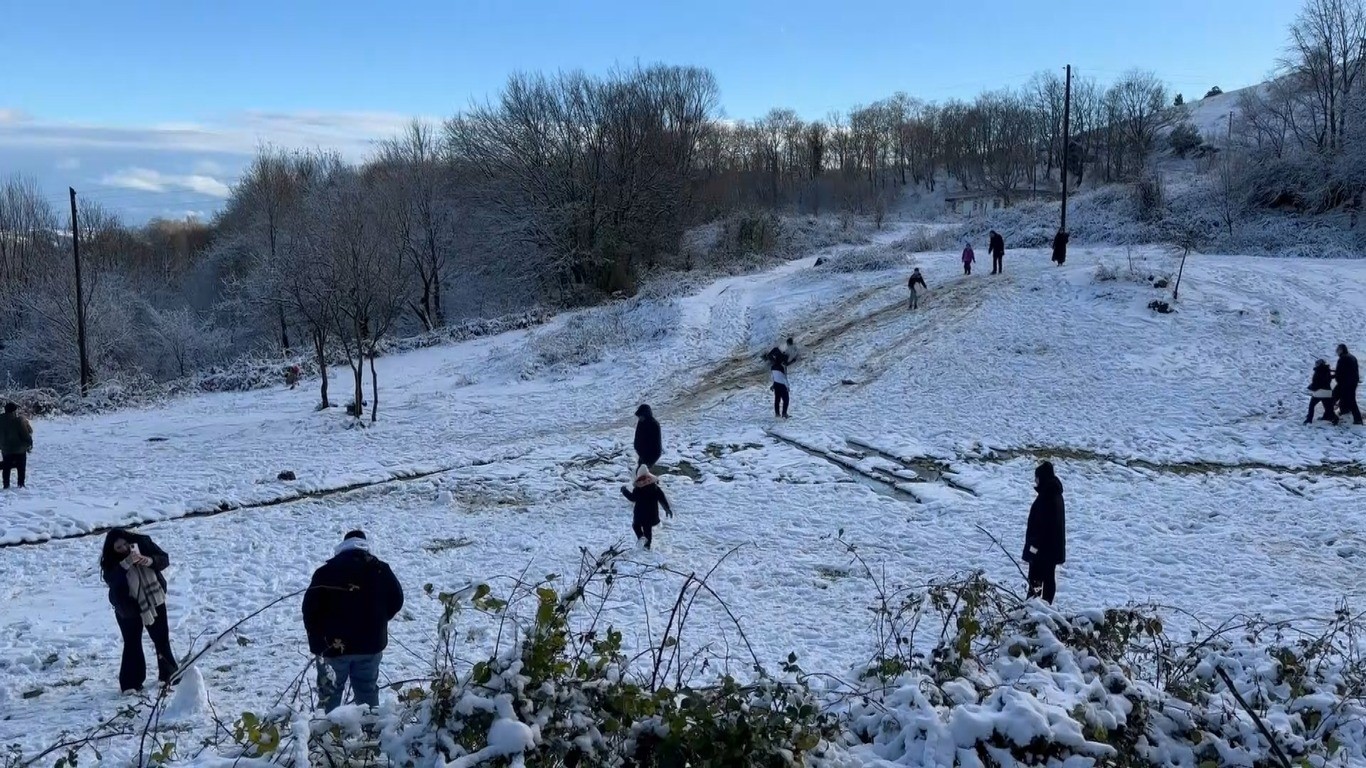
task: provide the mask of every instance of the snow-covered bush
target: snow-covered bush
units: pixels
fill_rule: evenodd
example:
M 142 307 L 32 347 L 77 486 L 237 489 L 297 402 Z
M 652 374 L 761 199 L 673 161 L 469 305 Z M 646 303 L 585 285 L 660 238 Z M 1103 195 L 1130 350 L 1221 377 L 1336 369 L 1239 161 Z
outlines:
M 679 310 L 675 302 L 634 298 L 576 313 L 560 324 L 535 333 L 528 341 L 529 355 L 525 363 L 524 375 L 529 376 L 540 370 L 569 368 L 592 364 L 606 359 L 610 350 L 632 351 L 665 338 L 678 324 Z
M 920 587 L 890 587 L 880 583 L 875 609 L 878 650 L 872 663 L 856 672 L 872 684 L 836 706 L 852 752 L 898 764 L 991 766 L 1085 764 L 1126 765 L 1279 765 L 1284 757 L 1305 765 L 1356 764 L 1366 759 L 1366 664 L 1361 633 L 1366 616 L 1341 608 L 1331 620 L 1275 623 L 1246 616 L 1177 640 L 1167 634 L 1157 607 L 1130 607 L 1065 615 L 1038 601 L 1023 602 L 1012 591 L 989 582 L 977 573 Z
M 879 246 L 862 247 L 850 250 L 845 253 L 833 256 L 825 260 L 819 267 L 823 272 L 845 273 L 877 272 L 904 267 L 907 262 L 906 252 L 900 250 L 893 246 Z

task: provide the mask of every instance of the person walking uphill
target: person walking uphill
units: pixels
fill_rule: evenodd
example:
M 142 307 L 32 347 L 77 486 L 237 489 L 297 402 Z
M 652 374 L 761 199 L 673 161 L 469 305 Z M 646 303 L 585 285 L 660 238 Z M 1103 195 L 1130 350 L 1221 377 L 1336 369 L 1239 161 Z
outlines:
M 782 418 L 787 418 L 790 401 L 790 393 L 786 370 L 792 359 L 783 347 L 774 347 L 763 358 L 770 363 L 771 377 L 771 389 L 774 393 L 774 407 L 775 417 Z
M 1363 419 L 1356 398 L 1356 394 L 1360 381 L 1359 367 L 1357 359 L 1349 352 L 1345 344 L 1339 344 L 1337 348 L 1338 358 L 1335 374 L 1336 378 L 1336 386 L 1333 395 L 1337 402 L 1339 413 L 1343 416 L 1351 413 L 1354 425 L 1363 425 Z
M 158 679 L 164 686 L 173 683 L 178 670 L 169 639 L 169 625 L 166 606 L 167 583 L 163 573 L 169 566 L 169 556 L 147 536 L 116 528 L 106 535 L 100 558 L 102 576 L 109 589 L 108 595 L 122 636 L 123 646 L 119 677 L 120 690 L 127 694 L 142 691 L 147 673 L 142 641 L 143 629 L 152 639 L 158 667 Z
M 633 444 L 638 457 L 638 464 L 653 468 L 659 461 L 662 455 L 662 433 L 660 425 L 653 415 L 651 407 L 645 403 L 638 407 L 635 413 L 638 419 Z
M 390 566 L 373 555 L 364 531 L 354 530 L 347 533 L 330 560 L 316 570 L 303 601 L 303 619 L 311 653 L 318 658 L 318 676 L 319 704 L 327 713 L 341 706 L 344 687 L 350 680 L 354 703 L 378 707 L 378 676 L 383 652 L 387 646 L 387 626 L 404 605 L 404 593 Z
M 965 275 L 971 275 L 972 266 L 975 261 L 975 255 L 971 246 L 970 243 L 967 243 L 962 253 L 962 259 Z
M 650 473 L 646 466 L 641 465 L 636 471 L 633 484 L 621 487 L 623 496 L 634 504 L 632 528 L 639 544 L 649 551 L 652 547 L 652 528 L 660 523 L 659 509 L 662 505 L 668 517 L 673 518 L 672 509 L 656 477 Z
M 989 234 L 989 253 L 992 259 L 992 275 L 1003 273 L 1003 260 L 1005 253 L 1005 244 L 1002 236 L 994 230 L 991 230 Z
M 1028 563 L 1029 597 L 1041 597 L 1051 605 L 1056 593 L 1055 567 L 1066 562 L 1065 533 L 1065 509 L 1062 484 L 1055 474 L 1053 465 L 1046 461 L 1036 468 L 1035 475 L 1037 496 L 1030 509 L 1022 559 Z
M 33 446 L 33 430 L 29 421 L 19 414 L 17 404 L 10 402 L 5 405 L 4 412 L 0 417 L 0 474 L 3 478 L 3 488 L 8 489 L 11 483 L 11 469 L 17 473 L 17 487 L 24 488 L 26 484 L 26 471 L 27 457 Z
M 922 289 L 927 290 L 927 286 L 918 266 L 914 270 L 908 281 L 908 287 L 910 291 L 909 309 L 913 310 L 918 309 L 918 294 L 917 285 Z
M 1341 423 L 1334 409 L 1331 387 L 1333 372 L 1328 363 L 1321 359 L 1316 362 L 1308 389 L 1311 397 L 1308 413 L 1304 423 L 1308 425 L 1312 423 L 1316 407 L 1322 402 L 1324 410 L 1323 420 L 1331 421 L 1334 425 Z

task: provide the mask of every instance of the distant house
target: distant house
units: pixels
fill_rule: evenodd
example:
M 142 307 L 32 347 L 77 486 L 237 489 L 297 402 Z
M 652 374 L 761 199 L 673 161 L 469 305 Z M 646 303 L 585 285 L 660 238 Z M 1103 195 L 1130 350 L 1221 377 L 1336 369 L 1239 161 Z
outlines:
M 955 214 L 970 215 L 1001 209 L 1025 201 L 1058 199 L 1059 195 L 1053 191 L 1024 189 L 1009 192 L 1009 204 L 1005 195 L 995 191 L 985 190 L 963 190 L 946 193 L 945 200 L 948 211 Z

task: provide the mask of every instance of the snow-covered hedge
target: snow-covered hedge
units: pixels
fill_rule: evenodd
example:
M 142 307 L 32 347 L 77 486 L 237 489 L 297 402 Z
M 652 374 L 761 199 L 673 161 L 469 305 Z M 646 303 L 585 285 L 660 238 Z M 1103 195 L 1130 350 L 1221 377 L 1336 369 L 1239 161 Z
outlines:
M 535 333 L 528 342 L 528 354 L 524 363 L 523 376 L 530 377 L 540 371 L 572 368 L 600 362 L 614 350 L 629 354 L 664 338 L 678 325 L 679 309 L 674 301 L 633 298 L 575 313 L 560 324 Z
M 404 682 L 374 711 L 352 705 L 321 716 L 304 674 L 264 709 L 214 726 L 210 737 L 177 746 L 186 723 L 151 729 L 147 741 L 129 740 L 155 755 L 185 755 L 202 748 L 198 764 L 226 766 L 388 764 L 406 766 L 696 766 L 995 766 L 1351 766 L 1366 763 L 1366 616 L 1341 607 L 1331 617 L 1287 623 L 1240 617 L 1174 637 L 1157 607 L 1134 606 L 1066 614 L 972 574 L 915 586 L 889 585 L 855 554 L 853 561 L 874 589 L 870 616 L 853 623 L 868 633 L 871 662 L 845 674 L 814 674 L 802 669 L 793 654 L 773 669 L 748 649 L 729 659 L 710 635 L 698 643 L 682 631 L 697 600 L 729 605 L 695 572 L 633 562 L 619 550 L 584 556 L 576 579 L 550 575 L 532 584 L 516 578 L 501 596 L 486 582 L 447 592 L 427 584 L 423 592 L 440 606 L 432 668 L 422 679 Z M 671 612 L 659 618 L 648 648 L 624 649 L 622 629 L 601 622 L 615 590 L 636 590 L 641 580 L 662 578 L 681 584 Z M 165 722 L 161 700 L 127 709 L 127 722 Z M 74 738 L 59 748 L 79 752 L 94 745 Z M 745 679 L 713 670 L 751 669 Z M 739 618 L 733 629 L 748 648 Z M 120 748 L 101 738 L 100 749 Z

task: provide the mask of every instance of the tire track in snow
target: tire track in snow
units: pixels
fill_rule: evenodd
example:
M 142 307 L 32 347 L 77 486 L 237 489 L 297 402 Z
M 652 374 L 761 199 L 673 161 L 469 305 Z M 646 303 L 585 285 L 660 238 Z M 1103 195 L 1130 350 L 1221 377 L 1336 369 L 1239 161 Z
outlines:
M 388 477 L 369 481 L 360 481 L 339 486 L 297 492 L 255 502 L 222 502 L 214 507 L 197 509 L 184 513 L 157 519 L 150 519 L 117 525 L 99 526 L 83 531 L 48 536 L 31 540 L 15 541 L 0 543 L 0 550 L 13 548 L 39 546 L 53 542 L 71 540 L 103 535 L 114 529 L 129 529 L 152 524 L 173 522 L 188 519 L 212 517 L 229 513 L 261 509 L 344 494 L 366 489 L 410 482 L 473 467 L 481 467 L 525 458 L 527 453 L 502 457 L 494 459 L 480 459 L 456 465 L 427 470 L 399 471 Z

